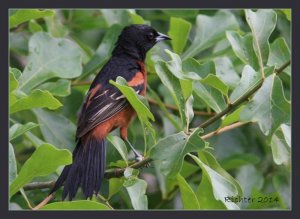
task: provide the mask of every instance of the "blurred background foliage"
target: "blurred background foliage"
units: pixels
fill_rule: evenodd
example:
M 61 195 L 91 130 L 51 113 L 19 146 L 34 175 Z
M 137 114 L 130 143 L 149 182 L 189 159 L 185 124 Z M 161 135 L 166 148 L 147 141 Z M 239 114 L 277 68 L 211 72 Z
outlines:
M 289 65 L 278 73 L 277 69 L 290 60 L 291 40 L 291 10 L 180 10 L 106 9 L 80 10 L 76 9 L 53 10 L 21 9 L 10 11 L 9 47 L 10 51 L 10 87 L 9 91 L 10 105 L 9 181 L 10 187 L 10 210 L 27 209 L 38 204 L 47 196 L 49 189 L 39 185 L 50 185 L 58 176 L 63 166 L 72 162 L 71 153 L 75 145 L 74 139 L 77 115 L 91 81 L 109 58 L 117 38 L 123 27 L 130 24 L 148 24 L 160 32 L 170 35 L 173 40 L 157 44 L 147 55 L 148 91 L 146 98 L 149 103 L 150 113 L 142 100 L 142 107 L 136 103 L 140 101 L 137 97 L 133 103 L 140 111 L 138 118 L 133 121 L 129 131 L 129 139 L 147 157 L 153 159 L 150 167 L 137 170 L 129 167 L 133 160 L 133 155 L 118 136 L 118 132 L 114 132 L 108 137 L 107 154 L 107 169 L 126 168 L 123 177 L 104 180 L 100 196 L 84 202 L 80 191 L 75 201 L 61 203 L 61 191 L 57 191 L 56 198 L 43 209 L 274 209 L 291 209 L 291 159 L 290 92 L 291 69 Z M 197 127 L 211 117 L 223 111 L 256 86 L 264 75 L 264 80 L 257 92 L 230 112 L 203 130 Z M 237 123 L 238 127 L 222 134 L 215 133 L 203 141 L 198 137 Z M 254 197 L 255 201 L 230 202 L 226 197 L 245 198 Z M 127 89 L 120 79 L 116 85 Z

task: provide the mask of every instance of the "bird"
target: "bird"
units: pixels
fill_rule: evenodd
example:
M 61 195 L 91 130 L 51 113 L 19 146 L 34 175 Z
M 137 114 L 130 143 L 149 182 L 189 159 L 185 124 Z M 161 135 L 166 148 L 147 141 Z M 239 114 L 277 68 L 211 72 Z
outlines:
M 136 112 L 122 93 L 113 85 L 109 83 L 110 79 L 115 81 L 118 76 L 123 77 L 127 82 L 128 86 L 132 87 L 137 94 L 145 96 L 147 83 L 147 75 L 145 63 L 146 53 L 159 42 L 165 40 L 171 40 L 170 37 L 157 31 L 151 26 L 143 24 L 133 24 L 123 28 L 112 51 L 111 57 L 95 77 L 87 93 L 84 101 L 80 110 L 77 122 L 76 139 L 76 146 L 72 155 L 73 161 L 71 165 L 66 165 L 48 195 L 54 194 L 60 187 L 64 186 L 62 194 L 62 200 L 68 198 L 71 202 L 75 197 L 80 187 L 86 199 L 90 199 L 99 193 L 104 176 L 106 165 L 106 137 L 112 131 L 118 128 L 120 129 L 120 136 L 132 149 L 136 160 L 142 160 L 143 156 L 138 153 L 129 141 L 127 134 L 129 125 L 136 115 Z

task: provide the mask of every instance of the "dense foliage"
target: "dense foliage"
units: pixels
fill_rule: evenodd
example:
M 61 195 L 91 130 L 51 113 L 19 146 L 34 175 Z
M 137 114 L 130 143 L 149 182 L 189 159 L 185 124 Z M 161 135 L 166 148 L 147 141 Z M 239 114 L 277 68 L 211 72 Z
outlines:
M 121 139 L 118 132 L 114 132 L 108 137 L 107 154 L 107 174 L 99 195 L 91 200 L 84 200 L 80 191 L 74 202 L 61 201 L 61 190 L 56 193 L 56 197 L 41 209 L 236 209 L 291 209 L 291 162 L 290 88 L 291 70 L 289 64 L 291 51 L 290 32 L 291 16 L 289 10 L 121 10 L 110 9 L 89 10 L 10 10 L 10 25 L 9 41 L 10 57 L 9 82 L 10 117 L 9 144 L 9 193 L 11 209 L 25 209 L 35 206 L 45 198 L 64 165 L 71 163 L 74 146 L 77 114 L 90 83 L 95 75 L 108 59 L 118 35 L 123 27 L 132 23 L 145 23 L 170 36 L 172 41 L 159 43 L 147 55 L 148 89 L 146 98 L 139 97 L 121 78 L 110 82 L 121 90 L 139 114 L 129 129 L 129 139 L 145 156 L 145 161 L 135 163 L 133 154 Z

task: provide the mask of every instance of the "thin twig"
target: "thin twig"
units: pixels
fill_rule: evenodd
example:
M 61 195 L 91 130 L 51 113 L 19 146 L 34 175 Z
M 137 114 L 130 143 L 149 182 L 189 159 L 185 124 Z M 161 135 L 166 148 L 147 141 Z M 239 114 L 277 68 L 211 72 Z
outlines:
M 44 206 L 45 205 L 51 200 L 54 198 L 54 194 L 55 193 L 51 194 L 45 198 L 42 202 L 37 205 L 36 207 L 32 208 L 32 210 L 37 210 Z
M 246 124 L 249 122 L 237 122 L 235 123 L 234 123 L 230 125 L 226 126 L 215 131 L 214 131 L 202 136 L 201 137 L 202 140 L 205 140 L 214 136 L 230 130 L 241 126 Z

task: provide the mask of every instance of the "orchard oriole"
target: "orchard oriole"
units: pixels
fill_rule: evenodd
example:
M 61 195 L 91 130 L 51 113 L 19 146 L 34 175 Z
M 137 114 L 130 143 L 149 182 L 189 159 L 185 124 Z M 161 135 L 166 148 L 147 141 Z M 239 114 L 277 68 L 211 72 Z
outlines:
M 171 39 L 168 36 L 158 32 L 148 25 L 131 25 L 124 28 L 119 36 L 109 61 L 102 68 L 93 81 L 87 94 L 79 115 L 77 127 L 76 138 L 77 144 L 73 152 L 73 163 L 64 167 L 62 172 L 50 193 L 51 194 L 57 190 L 64 184 L 62 196 L 63 201 L 68 196 L 70 201 L 74 198 L 80 186 L 86 198 L 92 198 L 93 194 L 97 194 L 100 189 L 102 181 L 104 177 L 106 160 L 106 137 L 113 129 L 120 128 L 120 137 L 129 144 L 138 160 L 143 158 L 133 147 L 127 139 L 127 131 L 130 122 L 136 114 L 133 108 L 119 90 L 114 86 L 109 83 L 109 79 L 115 81 L 118 76 L 122 76 L 133 89 L 140 95 L 146 95 L 147 75 L 144 62 L 147 52 L 159 41 Z

